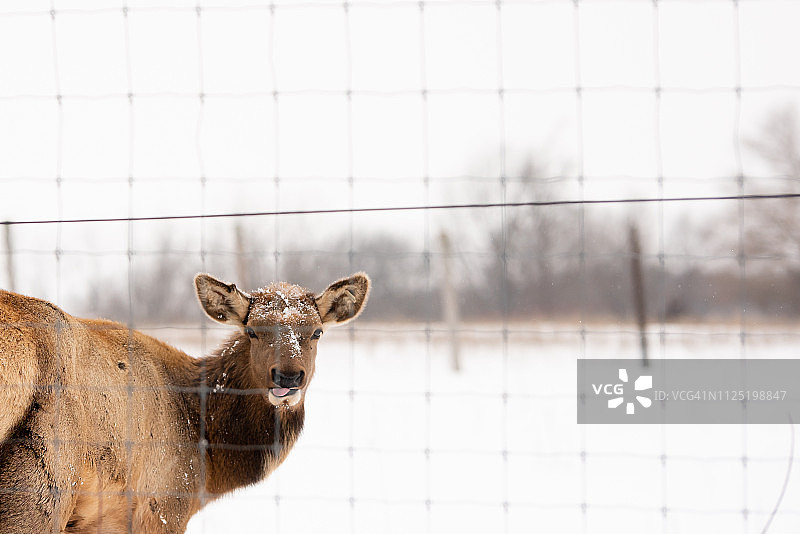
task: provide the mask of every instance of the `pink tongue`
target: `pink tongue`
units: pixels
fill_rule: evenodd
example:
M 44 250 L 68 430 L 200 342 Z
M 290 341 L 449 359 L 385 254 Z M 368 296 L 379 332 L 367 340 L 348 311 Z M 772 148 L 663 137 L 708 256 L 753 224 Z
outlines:
M 271 391 L 276 397 L 282 397 L 287 395 L 291 390 L 288 388 L 272 388 Z

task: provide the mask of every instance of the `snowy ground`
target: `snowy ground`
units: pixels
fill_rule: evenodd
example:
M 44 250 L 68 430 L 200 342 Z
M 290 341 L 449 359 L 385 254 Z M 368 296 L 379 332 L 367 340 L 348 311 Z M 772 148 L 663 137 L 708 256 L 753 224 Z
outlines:
M 281 468 L 267 481 L 212 504 L 191 520 L 188 533 L 395 533 L 424 532 L 669 533 L 762 532 L 777 501 L 789 466 L 793 429 L 788 425 L 576 425 L 576 358 L 636 358 L 638 347 L 637 334 L 613 326 L 587 327 L 583 336 L 574 324 L 537 324 L 511 324 L 505 339 L 500 325 L 477 325 L 462 334 L 462 371 L 456 374 L 449 367 L 449 346 L 443 333 L 425 331 L 425 325 L 360 326 L 355 330 L 330 331 L 320 344 L 316 375 L 306 400 L 307 419 L 304 435 Z M 677 325 L 650 336 L 651 357 L 733 358 L 796 357 L 800 331 L 787 328 L 749 328 L 743 338 L 738 326 Z M 800 532 L 800 468 L 794 466 L 782 503 L 768 533 Z M 185 330 L 160 330 L 153 333 L 196 355 L 200 352 L 199 333 Z M 207 334 L 209 347 L 224 333 L 214 329 Z M 800 445 L 795 446 L 794 456 L 800 458 Z

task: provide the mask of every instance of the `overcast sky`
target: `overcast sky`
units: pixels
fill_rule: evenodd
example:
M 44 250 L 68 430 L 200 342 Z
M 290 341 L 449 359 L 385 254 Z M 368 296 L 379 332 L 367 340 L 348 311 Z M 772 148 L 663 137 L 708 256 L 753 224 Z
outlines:
M 199 2 L 163 1 L 128 1 L 126 18 L 120 2 L 56 1 L 54 17 L 50 1 L 3 1 L 0 12 L 0 219 L 112 217 L 308 208 L 369 207 L 502 199 L 498 176 L 514 177 L 528 158 L 561 186 L 550 195 L 565 198 L 611 198 L 629 195 L 658 196 L 658 175 L 664 176 L 663 195 L 736 193 L 735 175 L 763 177 L 773 172 L 745 148 L 739 161 L 736 148 L 756 136 L 770 111 L 799 104 L 800 1 L 580 1 L 558 1 L 458 2 L 356 2 L 279 2 L 272 11 L 267 2 Z M 58 238 L 62 248 L 125 249 L 129 235 L 126 226 L 108 228 L 20 229 L 16 245 L 22 249 L 52 251 Z M 445 226 L 459 220 L 415 215 L 357 219 L 357 224 L 402 227 L 418 239 L 425 221 Z M 350 230 L 349 217 L 315 221 L 318 234 L 339 235 Z M 137 225 L 134 246 L 155 248 L 153 231 Z M 196 232 L 197 225 L 158 226 L 160 232 Z M 767 186 L 780 191 L 778 179 Z

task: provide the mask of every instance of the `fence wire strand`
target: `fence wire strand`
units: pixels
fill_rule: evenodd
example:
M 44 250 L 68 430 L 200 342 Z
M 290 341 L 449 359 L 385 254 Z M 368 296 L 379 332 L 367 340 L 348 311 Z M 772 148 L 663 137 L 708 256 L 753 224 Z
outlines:
M 181 215 L 144 216 L 140 217 L 55 219 L 7 221 L 0 221 L 0 225 L 9 226 L 49 224 L 98 223 L 161 221 L 232 218 L 269 217 L 308 215 L 343 214 L 420 211 L 424 212 L 444 210 L 495 209 L 503 210 L 510 208 L 561 206 L 578 206 L 624 204 L 653 204 L 719 201 L 736 201 L 782 199 L 800 199 L 800 193 L 777 193 L 775 194 L 751 194 L 685 197 L 592 199 L 486 203 L 452 204 L 440 204 L 386 207 L 361 207 L 296 210 L 283 210 L 251 212 Z

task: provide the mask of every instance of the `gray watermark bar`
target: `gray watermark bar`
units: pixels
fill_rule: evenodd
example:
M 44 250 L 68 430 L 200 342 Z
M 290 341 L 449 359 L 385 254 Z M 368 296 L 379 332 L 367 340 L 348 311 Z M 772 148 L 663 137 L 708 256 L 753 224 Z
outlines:
M 577 423 L 582 424 L 776 424 L 800 422 L 800 360 L 788 359 L 686 359 L 650 360 L 646 366 L 641 360 L 611 359 L 578 359 L 577 364 Z

